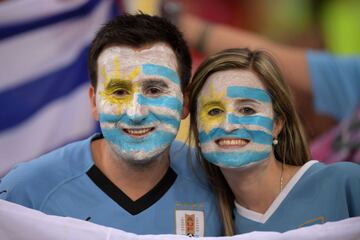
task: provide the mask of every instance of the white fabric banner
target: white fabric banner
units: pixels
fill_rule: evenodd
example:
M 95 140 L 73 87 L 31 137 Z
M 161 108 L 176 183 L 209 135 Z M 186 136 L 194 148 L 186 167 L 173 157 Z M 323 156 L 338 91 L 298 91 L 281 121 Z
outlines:
M 186 236 L 172 235 L 138 235 L 80 220 L 72 218 L 66 217 L 51 216 L 35 210 L 26 208 L 22 206 L 2 200 L 0 200 L 0 234 L 1 240 L 26 240 L 30 239 L 43 240 L 83 239 L 90 240 L 152 240 L 185 240 L 190 238 Z M 338 222 L 330 222 L 320 225 L 315 225 L 294 230 L 283 233 L 271 232 L 255 232 L 229 237 L 205 237 L 200 239 L 207 240 L 284 240 L 340 240 L 360 240 L 360 217 L 346 219 Z

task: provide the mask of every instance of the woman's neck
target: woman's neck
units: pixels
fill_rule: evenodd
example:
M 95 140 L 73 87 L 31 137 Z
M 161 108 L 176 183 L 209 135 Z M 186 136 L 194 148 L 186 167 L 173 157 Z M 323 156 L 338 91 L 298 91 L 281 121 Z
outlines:
M 234 194 L 236 202 L 248 209 L 260 213 L 265 213 L 279 194 L 281 186 L 280 185 L 282 175 L 282 185 L 285 186 L 286 184 L 296 172 L 300 168 L 287 165 L 282 166 L 281 162 L 277 161 L 272 154 L 270 158 L 260 163 L 258 163 L 239 169 L 228 169 L 223 168 L 222 171 L 228 183 Z

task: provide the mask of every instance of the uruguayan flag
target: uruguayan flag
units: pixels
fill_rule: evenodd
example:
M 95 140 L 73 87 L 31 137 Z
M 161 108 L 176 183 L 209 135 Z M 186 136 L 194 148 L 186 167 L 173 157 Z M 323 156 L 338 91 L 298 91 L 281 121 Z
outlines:
M 47 0 L 28 0 L 24 1 L 6 1 L 0 4 L 0 149 L 0 176 L 6 173 L 11 167 L 17 163 L 29 160 L 66 143 L 87 136 L 95 131 L 96 125 L 90 114 L 90 106 L 88 98 L 88 88 L 89 84 L 86 59 L 89 44 L 97 31 L 103 23 L 116 14 L 116 7 L 113 0 L 75 0 L 69 1 Z

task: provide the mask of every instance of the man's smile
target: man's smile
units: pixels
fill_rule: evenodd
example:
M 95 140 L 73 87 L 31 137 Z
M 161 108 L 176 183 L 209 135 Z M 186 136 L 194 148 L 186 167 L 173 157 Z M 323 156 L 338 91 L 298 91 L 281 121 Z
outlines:
M 132 137 L 141 138 L 146 136 L 156 128 L 154 127 L 148 127 L 146 128 L 122 128 L 123 131 L 128 135 Z

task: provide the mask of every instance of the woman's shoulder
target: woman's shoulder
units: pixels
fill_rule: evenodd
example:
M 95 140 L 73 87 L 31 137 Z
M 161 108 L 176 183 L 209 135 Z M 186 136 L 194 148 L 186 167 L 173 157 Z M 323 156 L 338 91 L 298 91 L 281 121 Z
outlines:
M 310 171 L 310 175 L 321 176 L 325 178 L 340 179 L 359 179 L 360 181 L 360 165 L 355 163 L 349 162 L 339 162 L 335 163 L 327 164 L 321 162 L 317 162 L 311 166 Z

